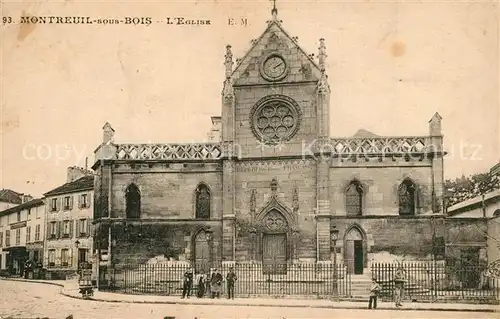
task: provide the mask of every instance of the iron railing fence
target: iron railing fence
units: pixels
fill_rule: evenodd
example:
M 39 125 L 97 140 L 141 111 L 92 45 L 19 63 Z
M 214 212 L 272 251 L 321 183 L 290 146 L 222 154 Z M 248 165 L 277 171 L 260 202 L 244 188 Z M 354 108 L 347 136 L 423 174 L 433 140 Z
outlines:
M 494 301 L 498 301 L 499 293 L 499 283 L 498 279 L 487 276 L 486 272 L 478 266 L 471 266 L 451 267 L 445 263 L 428 261 L 430 262 L 404 262 L 400 264 L 393 263 L 372 263 L 371 268 L 372 279 L 374 277 L 382 287 L 381 298 L 387 300 L 393 300 L 394 296 L 394 276 L 399 265 L 404 269 L 405 278 L 404 293 L 405 299 L 415 301 L 437 301 L 444 300 L 448 301 L 459 300 L 469 300 L 489 302 Z
M 344 265 L 323 264 L 315 263 L 292 263 L 275 265 L 271 267 L 266 267 L 259 263 L 237 263 L 220 265 L 216 267 L 221 273 L 224 279 L 222 286 L 222 295 L 226 294 L 227 288 L 225 278 L 231 266 L 237 277 L 234 289 L 236 297 L 264 296 L 268 295 L 281 296 L 291 295 L 324 298 L 350 296 L 351 278 Z M 191 269 L 190 263 L 173 263 L 171 264 L 127 264 L 115 265 L 112 277 L 112 285 L 108 289 L 129 294 L 152 294 L 178 296 L 182 294 L 184 273 Z M 201 273 L 193 271 L 194 277 L 193 290 L 192 294 L 195 294 L 199 277 Z

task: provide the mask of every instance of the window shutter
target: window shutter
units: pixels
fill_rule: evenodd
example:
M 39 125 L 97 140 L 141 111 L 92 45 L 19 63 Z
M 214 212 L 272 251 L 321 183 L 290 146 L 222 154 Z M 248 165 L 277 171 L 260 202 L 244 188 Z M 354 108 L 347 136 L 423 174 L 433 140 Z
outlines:
M 59 238 L 61 237 L 62 230 L 63 224 L 62 224 L 63 222 L 62 221 L 58 221 L 57 223 L 56 221 L 56 237 Z
M 78 195 L 77 198 L 78 196 L 78 208 L 80 208 L 81 210 L 82 206 L 82 195 Z
M 87 196 L 87 207 L 91 207 L 92 194 L 90 191 Z
M 56 204 L 56 211 L 60 211 L 62 207 L 62 199 L 60 196 L 58 199 L 57 197 Z
M 46 229 L 46 238 L 50 238 L 51 234 L 50 231 L 50 227 L 51 223 L 49 221 L 46 226 L 47 226 Z
M 80 220 L 75 220 L 76 225 L 75 229 L 76 228 L 75 238 L 76 237 L 80 237 L 80 231 L 81 233 L 80 226 Z
M 73 197 L 75 196 L 70 196 L 69 199 L 69 205 L 71 207 L 69 207 L 71 211 L 73 208 Z
M 75 221 L 74 220 L 70 220 L 69 223 L 70 224 L 69 227 L 69 237 L 72 238 L 73 238 L 73 234 L 74 224 Z
M 87 227 L 86 232 L 86 236 L 89 237 L 91 236 L 91 222 L 90 218 L 87 218 L 86 222 L 87 226 L 86 224 Z

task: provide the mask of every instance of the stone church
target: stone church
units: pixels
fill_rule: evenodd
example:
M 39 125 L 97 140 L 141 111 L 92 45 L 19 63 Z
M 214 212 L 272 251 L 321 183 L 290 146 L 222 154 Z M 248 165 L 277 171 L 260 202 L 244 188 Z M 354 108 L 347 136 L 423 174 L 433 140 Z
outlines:
M 224 60 L 225 78 L 221 95 L 221 116 L 212 117 L 213 126 L 209 141 L 196 144 L 119 144 L 114 142 L 114 130 L 108 122 L 103 128 L 103 142 L 95 151 L 95 203 L 96 247 L 101 255 L 107 255 L 108 265 L 143 264 L 158 256 L 177 261 L 190 261 L 196 270 L 225 263 L 261 263 L 265 266 L 305 263 L 329 262 L 335 258 L 354 274 L 365 274 L 373 261 L 415 260 L 426 259 L 431 254 L 433 239 L 436 235 L 443 236 L 443 226 L 433 222 L 435 216 L 443 216 L 443 140 L 440 114 L 434 114 L 428 124 L 422 123 L 423 136 L 398 136 L 384 137 L 362 130 L 352 137 L 332 137 L 330 91 L 325 63 L 327 57 L 325 39 L 319 39 L 319 51 L 313 55 L 306 53 L 299 45 L 296 38 L 289 35 L 274 10 L 265 30 L 242 58 L 234 61 L 230 45 L 226 47 Z

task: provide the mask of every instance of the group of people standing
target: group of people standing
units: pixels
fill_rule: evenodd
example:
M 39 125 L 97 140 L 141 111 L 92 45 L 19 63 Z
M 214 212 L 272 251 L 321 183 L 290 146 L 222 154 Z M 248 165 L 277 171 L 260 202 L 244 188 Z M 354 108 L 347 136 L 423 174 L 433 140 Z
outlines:
M 223 278 L 221 272 L 217 269 L 210 270 L 212 271 L 206 275 L 202 269 L 195 279 L 192 269 L 191 269 L 184 273 L 182 298 L 190 297 L 194 282 L 197 286 L 196 295 L 199 299 L 208 296 L 212 298 L 220 298 L 222 290 Z M 237 278 L 232 266 L 226 276 L 226 280 L 228 299 L 234 299 L 234 290 L 235 282 Z

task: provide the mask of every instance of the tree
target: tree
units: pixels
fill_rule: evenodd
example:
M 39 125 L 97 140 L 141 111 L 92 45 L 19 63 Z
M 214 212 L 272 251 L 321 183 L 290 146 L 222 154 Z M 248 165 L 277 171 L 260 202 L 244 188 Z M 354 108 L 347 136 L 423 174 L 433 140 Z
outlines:
M 500 179 L 498 175 L 492 175 L 488 173 L 481 173 L 466 177 L 464 175 L 463 176 L 454 180 L 445 180 L 445 188 L 449 193 L 447 204 L 448 207 L 472 198 L 483 195 L 500 188 Z

